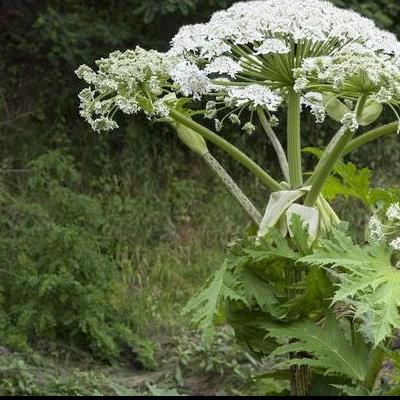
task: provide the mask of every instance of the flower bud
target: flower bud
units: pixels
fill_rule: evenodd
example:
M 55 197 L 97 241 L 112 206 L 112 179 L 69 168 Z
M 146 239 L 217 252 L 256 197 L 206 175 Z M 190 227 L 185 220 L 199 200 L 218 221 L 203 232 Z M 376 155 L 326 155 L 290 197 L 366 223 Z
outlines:
M 383 109 L 383 105 L 374 100 L 370 99 L 368 99 L 361 113 L 358 118 L 358 123 L 362 126 L 366 126 L 371 124 L 377 120 L 381 114 Z
M 201 156 L 205 156 L 203 155 L 209 152 L 205 141 L 203 137 L 199 134 L 193 130 L 181 124 L 177 123 L 175 127 L 178 135 L 181 141 L 193 151 Z

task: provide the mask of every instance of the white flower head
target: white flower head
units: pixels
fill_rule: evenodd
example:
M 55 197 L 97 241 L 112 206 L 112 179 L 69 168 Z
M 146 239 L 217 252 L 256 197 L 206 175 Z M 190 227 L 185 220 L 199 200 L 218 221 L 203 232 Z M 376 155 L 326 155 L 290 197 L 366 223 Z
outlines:
M 357 130 L 359 126 L 355 113 L 351 112 L 347 112 L 343 117 L 341 121 L 342 125 L 344 129 L 347 129 L 353 132 L 357 131 Z
M 241 123 L 241 121 L 237 114 L 234 114 L 234 113 L 230 115 L 229 118 L 232 123 L 236 125 L 240 125 Z
M 184 60 L 171 67 L 171 76 L 174 81 L 178 86 L 180 91 L 186 96 L 193 96 L 194 99 L 200 99 L 203 94 L 207 93 L 208 89 L 210 85 L 210 81 L 205 72 L 201 70 L 194 64 Z
M 261 44 L 256 48 L 256 52 L 255 53 L 256 55 L 263 54 L 269 54 L 273 53 L 278 54 L 283 54 L 287 53 L 291 50 L 290 49 L 284 41 L 279 39 L 272 38 L 268 38 L 263 40 Z
M 379 29 L 373 21 L 350 10 L 341 9 L 324 0 L 250 0 L 237 2 L 228 9 L 216 12 L 207 23 L 183 26 L 173 39 L 170 54 L 181 61 L 171 72 L 182 93 L 198 100 L 206 96 L 217 96 L 223 91 L 230 102 L 227 106 L 237 107 L 241 105 L 250 109 L 260 106 L 273 111 L 283 103 L 279 98 L 291 87 L 304 95 L 303 103 L 315 116 L 319 123 L 325 119 L 325 111 L 322 105 L 307 98 L 307 91 L 323 91 L 326 87 L 337 95 L 356 102 L 360 95 L 367 92 L 378 102 L 400 105 L 400 44 L 393 34 Z M 356 130 L 356 123 L 352 119 L 351 129 Z
M 118 128 L 118 124 L 113 119 L 114 114 L 118 110 L 126 114 L 135 114 L 142 111 L 149 117 L 165 117 L 168 113 L 168 109 L 161 99 L 164 92 L 164 86 L 170 80 L 169 71 L 174 62 L 171 57 L 153 50 L 147 51 L 138 47 L 134 50 L 128 50 L 124 52 L 117 51 L 110 54 L 108 58 L 103 58 L 97 61 L 98 72 L 85 65 L 80 66 L 75 72 L 77 76 L 85 81 L 90 87 L 82 90 L 79 95 L 80 103 L 80 115 L 84 117 L 95 131 L 107 131 Z
M 400 237 L 398 237 L 396 238 L 390 242 L 390 246 L 394 249 L 396 250 L 400 250 Z
M 370 242 L 378 244 L 383 242 L 385 239 L 384 229 L 382 224 L 378 217 L 374 214 L 370 219 L 368 223 L 368 238 Z
M 216 58 L 209 64 L 207 66 L 205 70 L 206 74 L 217 73 L 224 74 L 228 75 L 233 78 L 241 69 L 241 67 L 239 63 L 235 61 L 231 58 L 226 56 L 221 56 Z
M 310 108 L 311 112 L 314 116 L 316 120 L 317 123 L 323 123 L 325 119 L 326 115 L 325 108 L 323 102 L 323 97 L 321 93 L 315 92 L 307 92 L 301 99 L 301 103 L 302 103 L 304 107 L 306 107 Z
M 321 0 L 257 0 L 238 2 L 226 10 L 216 12 L 208 23 L 185 26 L 179 32 L 172 41 L 172 47 L 176 53 L 192 52 L 203 57 L 209 57 L 213 55 L 221 55 L 229 50 L 228 42 L 239 44 L 257 44 L 256 49 L 260 49 L 261 53 L 270 49 L 276 53 L 287 52 L 286 42 L 279 38 L 284 37 L 291 37 L 296 43 L 302 40 L 325 41 L 336 39 L 341 42 L 352 41 L 360 41 L 368 48 L 382 51 L 388 54 L 399 53 L 399 45 L 395 36 L 376 27 L 373 21 L 352 11 L 338 8 L 327 1 Z
M 296 80 L 295 83 L 294 87 L 293 87 L 295 92 L 300 92 L 305 89 L 306 89 L 308 84 L 309 84 L 309 80 L 307 78 L 301 77 Z
M 244 123 L 243 130 L 249 135 L 251 135 L 256 129 L 256 128 L 253 123 L 249 122 L 248 121 L 245 125 Z
M 389 206 L 386 212 L 386 217 L 391 221 L 396 222 L 400 222 L 400 203 L 398 202 L 396 203 L 394 203 Z
M 272 115 L 269 121 L 271 126 L 271 127 L 275 127 L 279 126 L 279 120 L 277 116 L 276 115 Z
M 236 106 L 244 105 L 245 104 L 249 104 L 255 107 L 260 106 L 270 111 L 276 111 L 279 106 L 283 100 L 282 96 L 271 90 L 265 86 L 254 84 L 249 86 L 241 87 L 236 87 L 229 89 L 228 93 L 228 97 L 234 100 Z

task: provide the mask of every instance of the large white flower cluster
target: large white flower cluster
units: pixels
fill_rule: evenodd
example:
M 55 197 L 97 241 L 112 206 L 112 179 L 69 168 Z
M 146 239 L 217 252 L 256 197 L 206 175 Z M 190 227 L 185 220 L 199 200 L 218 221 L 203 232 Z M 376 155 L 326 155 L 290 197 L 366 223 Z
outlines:
M 192 53 L 209 60 L 230 51 L 232 44 L 254 46 L 257 53 L 266 54 L 271 53 L 282 53 L 290 51 L 290 39 L 296 44 L 305 40 L 315 42 L 325 42 L 335 38 L 342 43 L 349 41 L 361 41 L 368 48 L 390 54 L 400 54 L 400 47 L 395 35 L 377 28 L 372 20 L 363 17 L 352 11 L 337 8 L 327 1 L 317 0 L 256 0 L 236 3 L 227 10 L 216 12 L 208 23 L 186 26 L 182 28 L 172 41 L 173 47 L 172 51 L 176 54 Z
M 209 118 L 215 118 L 217 129 L 221 128 L 226 119 L 240 126 L 244 120 L 243 129 L 250 133 L 254 130 L 253 115 L 258 106 L 266 111 L 272 123 L 276 118 L 273 114 L 284 101 L 289 90 L 293 90 L 301 95 L 303 105 L 311 110 L 319 123 L 325 119 L 327 93 L 350 105 L 345 113 L 337 120 L 349 123 L 354 131 L 359 123 L 354 117 L 354 105 L 359 95 L 367 95 L 371 100 L 394 107 L 400 105 L 400 44 L 394 35 L 375 26 L 374 22 L 352 11 L 340 9 L 323 0 L 255 0 L 236 3 L 228 9 L 214 13 L 208 23 L 184 26 L 172 40 L 171 48 L 166 54 L 138 48 L 124 52 L 113 52 L 108 58 L 99 60 L 97 73 L 87 66 L 82 66 L 75 72 L 91 86 L 80 93 L 81 105 L 81 114 L 95 130 L 109 130 L 118 126 L 113 117 L 118 110 L 130 114 L 142 111 L 150 118 L 166 117 L 169 111 L 164 97 L 170 93 L 207 103 L 204 113 Z
M 369 221 L 367 233 L 368 239 L 371 243 L 382 244 L 386 244 L 395 250 L 400 250 L 400 202 L 392 203 L 384 212 L 382 210 L 371 217 Z
M 272 112 L 277 105 L 276 98 L 281 98 L 287 89 L 294 86 L 295 91 L 312 94 L 303 96 L 303 105 L 310 106 L 319 123 L 325 119 L 324 104 L 315 102 L 316 92 L 322 93 L 320 82 L 331 85 L 328 90 L 338 95 L 353 98 L 365 93 L 369 94 L 382 103 L 397 102 L 400 90 L 399 80 L 400 74 L 398 59 L 400 52 L 400 44 L 394 35 L 375 26 L 374 22 L 352 11 L 338 8 L 326 1 L 318 0 L 256 0 L 236 3 L 227 10 L 216 12 L 208 23 L 184 26 L 173 39 L 170 54 L 184 60 L 187 68 L 176 71 L 174 75 L 175 83 L 184 95 L 191 95 L 197 99 L 203 96 L 216 95 L 236 107 L 241 98 L 245 98 L 249 85 L 255 94 L 257 85 L 259 95 L 246 101 L 246 108 L 260 106 Z M 272 97 L 265 102 L 265 86 Z
M 98 72 L 85 65 L 81 66 L 74 72 L 90 86 L 79 93 L 80 102 L 80 113 L 90 124 L 95 131 L 106 131 L 118 128 L 117 124 L 113 118 L 115 113 L 119 110 L 127 114 L 135 114 L 142 110 L 149 117 L 159 116 L 165 118 L 168 114 L 168 109 L 160 98 L 165 92 L 165 87 L 170 79 L 171 59 L 163 54 L 156 51 L 147 51 L 137 46 L 136 49 L 123 52 L 117 51 L 110 54 L 108 58 L 97 60 Z

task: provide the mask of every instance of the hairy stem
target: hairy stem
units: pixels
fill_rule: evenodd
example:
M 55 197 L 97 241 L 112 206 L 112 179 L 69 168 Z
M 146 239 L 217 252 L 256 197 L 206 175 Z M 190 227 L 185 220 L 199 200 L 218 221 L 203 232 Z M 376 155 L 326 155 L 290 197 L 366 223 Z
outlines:
M 290 87 L 287 99 L 288 108 L 287 115 L 288 113 L 287 128 L 287 144 L 288 148 L 287 152 L 288 156 L 289 172 L 289 182 L 292 188 L 300 187 L 303 183 L 301 156 L 301 145 L 300 122 L 300 94 L 296 92 Z
M 257 114 L 259 118 L 260 122 L 272 145 L 277 155 L 280 166 L 285 180 L 288 182 L 290 181 L 289 171 L 289 167 L 285 152 L 279 140 L 267 119 L 263 110 L 260 106 L 257 109 Z
M 283 186 L 279 183 L 267 173 L 258 165 L 241 151 L 224 139 L 207 128 L 199 124 L 175 109 L 170 109 L 170 116 L 178 122 L 190 128 L 223 150 L 239 162 L 251 172 L 266 186 L 273 191 L 283 190 Z
M 261 222 L 262 218 L 261 214 L 252 203 L 231 177 L 216 159 L 208 152 L 202 156 L 203 159 L 216 174 L 231 194 L 239 203 L 256 224 L 259 226 Z
M 345 148 L 343 153 L 344 155 L 357 149 L 367 143 L 374 140 L 386 135 L 396 133 L 399 128 L 399 122 L 396 121 L 371 130 L 362 134 L 350 141 L 350 142 Z

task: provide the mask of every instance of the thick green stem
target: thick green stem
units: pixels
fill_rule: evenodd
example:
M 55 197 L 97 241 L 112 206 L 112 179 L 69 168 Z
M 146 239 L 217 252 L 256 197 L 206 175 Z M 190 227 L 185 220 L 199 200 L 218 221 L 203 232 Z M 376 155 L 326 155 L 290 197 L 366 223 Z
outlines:
M 296 92 L 290 87 L 287 99 L 288 108 L 287 132 L 287 149 L 289 169 L 290 184 L 293 188 L 300 187 L 303 183 L 301 156 L 301 145 L 300 122 L 300 111 L 301 106 L 300 99 L 300 94 Z
M 221 137 L 205 127 L 199 124 L 183 114 L 176 110 L 171 108 L 170 111 L 170 117 L 182 124 L 190 128 L 223 150 L 239 162 L 256 176 L 264 184 L 272 191 L 277 191 L 284 190 L 283 186 L 274 179 L 252 160 L 237 148 Z
M 300 95 L 290 88 L 288 93 L 287 102 L 288 107 L 287 114 L 287 151 L 289 170 L 289 183 L 292 188 L 303 186 L 302 162 L 301 157 L 301 137 L 300 114 L 301 110 Z M 292 395 L 297 396 L 304 396 L 308 394 L 311 384 L 311 380 L 310 369 L 306 366 L 292 366 L 291 371 L 290 382 Z M 296 283 L 302 279 L 302 273 L 298 271 L 290 271 L 288 278 L 290 283 Z M 288 296 L 289 298 L 293 296 L 293 292 L 289 291 Z M 305 354 L 297 354 L 296 357 L 301 357 L 306 356 Z
M 244 193 L 225 170 L 217 160 L 208 152 L 202 155 L 203 159 L 216 174 L 231 194 L 239 203 L 256 224 L 258 226 L 260 225 L 262 218 L 261 214 L 252 203 Z
M 304 205 L 311 207 L 315 204 L 321 192 L 323 186 L 335 165 L 342 155 L 344 150 L 346 146 L 352 138 L 353 134 L 350 130 L 344 130 L 341 128 L 340 136 L 333 147 L 329 153 L 325 155 L 324 162 L 319 163 L 316 168 L 313 174 L 312 186 L 305 199 Z
M 349 143 L 353 136 L 353 132 L 343 126 L 334 137 L 327 147 L 325 151 L 322 155 L 319 163 L 318 163 L 316 168 L 309 180 L 312 185 L 311 189 L 305 198 L 304 205 L 312 207 L 315 203 L 322 190 L 324 184 L 338 161 L 343 155 L 346 147 Z M 355 112 L 355 116 L 358 118 L 362 113 L 368 97 L 367 95 L 361 95 L 358 100 Z
M 362 134 L 350 141 L 350 142 L 346 147 L 343 153 L 344 155 L 349 153 L 369 142 L 379 138 L 386 135 L 396 133 L 399 128 L 399 122 L 393 122 L 369 131 Z
M 371 352 L 370 362 L 368 368 L 367 374 L 364 381 L 364 386 L 368 391 L 372 391 L 375 385 L 377 377 L 382 367 L 383 362 L 385 357 L 385 353 L 383 347 L 377 347 Z
M 260 106 L 257 109 L 257 114 L 259 118 L 260 122 L 272 145 L 277 155 L 281 170 L 286 181 L 289 182 L 290 179 L 289 174 L 289 167 L 285 152 L 279 140 L 267 119 L 263 110 Z

